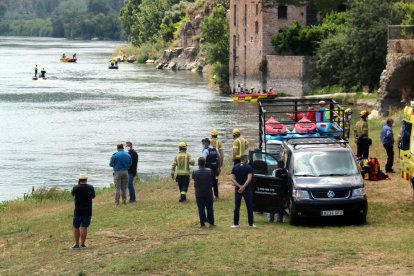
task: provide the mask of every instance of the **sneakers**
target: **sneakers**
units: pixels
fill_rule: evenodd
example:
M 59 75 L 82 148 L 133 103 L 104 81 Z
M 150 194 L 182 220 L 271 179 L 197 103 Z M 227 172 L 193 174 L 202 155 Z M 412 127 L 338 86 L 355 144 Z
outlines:
M 239 225 L 232 225 L 231 228 L 234 229 L 238 229 L 239 227 Z
M 87 249 L 88 247 L 84 244 L 83 244 L 78 247 L 81 249 Z
M 256 226 L 257 225 L 253 224 L 248 227 L 252 228 L 256 228 Z
M 75 244 L 71 246 L 70 249 L 72 250 L 76 250 L 80 249 L 80 246 L 77 244 Z
M 385 172 L 388 173 L 396 173 L 396 171 L 392 169 L 388 171 Z

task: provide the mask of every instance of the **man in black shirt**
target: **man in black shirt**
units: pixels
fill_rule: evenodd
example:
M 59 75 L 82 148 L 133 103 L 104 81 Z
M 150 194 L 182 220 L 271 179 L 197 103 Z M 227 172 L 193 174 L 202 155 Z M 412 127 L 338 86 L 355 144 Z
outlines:
M 200 226 L 203 227 L 205 226 L 205 221 L 209 223 L 210 227 L 214 226 L 213 196 L 212 187 L 213 179 L 214 175 L 211 169 L 205 167 L 206 165 L 206 160 L 204 157 L 200 157 L 198 160 L 199 169 L 194 171 L 193 170 L 192 178 L 194 179 L 195 195 L 197 204 L 200 221 Z M 206 215 L 205 210 L 207 210 L 207 218 Z
M 132 203 L 136 202 L 136 198 L 134 184 L 134 180 L 137 174 L 138 155 L 136 151 L 133 148 L 132 142 L 128 141 L 126 143 L 126 150 L 129 154 L 131 156 L 132 162 L 131 166 L 128 170 L 128 182 L 129 198 L 130 196 L 129 202 Z
M 92 185 L 87 184 L 87 176 L 82 174 L 79 177 L 78 185 L 74 186 L 71 193 L 75 200 L 75 206 L 73 222 L 75 243 L 70 249 L 86 249 L 85 241 L 87 236 L 87 229 L 90 225 L 92 213 L 92 199 L 95 198 L 95 191 Z M 79 240 L 82 242 L 79 244 Z
M 233 167 L 231 174 L 231 180 L 235 189 L 235 200 L 234 219 L 234 223 L 231 227 L 235 229 L 239 228 L 239 219 L 240 207 L 242 198 L 244 198 L 246 205 L 248 216 L 248 223 L 251 228 L 256 228 L 256 225 L 252 222 L 254 221 L 253 212 L 253 203 L 252 199 L 253 195 L 250 185 L 252 178 L 253 172 L 252 168 L 248 163 L 248 155 L 241 155 L 241 162 Z

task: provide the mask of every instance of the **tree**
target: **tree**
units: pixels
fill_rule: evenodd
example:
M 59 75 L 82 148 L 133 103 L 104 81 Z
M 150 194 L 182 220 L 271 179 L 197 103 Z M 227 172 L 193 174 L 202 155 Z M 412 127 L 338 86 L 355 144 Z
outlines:
M 6 4 L 0 3 L 0 18 L 4 17 L 5 14 L 7 10 L 7 7 L 4 5 Z
M 214 82 L 219 85 L 220 90 L 225 92 L 229 91 L 229 20 L 226 9 L 222 6 L 214 7 L 210 16 L 205 18 L 201 25 L 202 34 L 206 42 L 206 54 L 208 63 L 213 65 L 212 70 Z
M 110 11 L 110 7 L 108 1 L 109 0 L 89 0 L 87 7 L 88 12 L 94 14 L 100 14 L 98 13 L 106 14 Z

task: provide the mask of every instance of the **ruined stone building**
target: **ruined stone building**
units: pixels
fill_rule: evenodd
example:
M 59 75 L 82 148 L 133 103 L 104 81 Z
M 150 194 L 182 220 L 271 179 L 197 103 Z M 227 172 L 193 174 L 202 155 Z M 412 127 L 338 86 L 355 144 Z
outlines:
M 306 56 L 288 56 L 276 55 L 274 47 L 271 43 L 271 36 L 275 34 L 283 27 L 291 25 L 297 21 L 302 25 L 309 25 L 318 22 L 318 15 L 316 11 L 308 6 L 294 6 L 274 3 L 277 1 L 255 0 L 230 0 L 230 85 L 233 91 L 237 85 L 240 84 L 247 88 L 253 87 L 257 90 L 263 90 L 272 87 L 274 91 L 281 92 L 291 95 L 300 96 L 310 91 L 310 82 L 312 77 L 313 65 L 313 61 L 312 57 Z

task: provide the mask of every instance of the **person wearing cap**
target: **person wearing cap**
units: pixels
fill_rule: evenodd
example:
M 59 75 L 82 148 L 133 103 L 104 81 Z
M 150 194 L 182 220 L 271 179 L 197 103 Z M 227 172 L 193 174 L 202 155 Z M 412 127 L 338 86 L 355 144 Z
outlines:
M 129 198 L 129 202 L 132 203 L 136 202 L 136 197 L 134 185 L 134 180 L 137 174 L 138 157 L 138 153 L 133 149 L 133 145 L 131 141 L 127 141 L 126 144 L 126 150 L 131 157 L 132 164 L 131 165 L 128 170 L 128 184 Z
M 69 248 L 72 249 L 86 249 L 87 247 L 85 243 L 87 235 L 87 228 L 90 226 L 92 213 L 92 199 L 95 198 L 95 191 L 92 185 L 87 184 L 87 175 L 84 174 L 80 174 L 78 180 L 78 185 L 75 185 L 72 190 L 71 193 L 75 201 L 75 205 L 73 221 L 74 235 L 75 244 Z
M 350 132 L 352 116 L 353 112 L 351 108 L 346 108 L 344 112 L 344 138 L 348 140 L 349 140 L 350 136 Z
M 200 224 L 201 227 L 205 227 L 205 223 L 208 222 L 210 227 L 215 226 L 214 221 L 213 199 L 212 186 L 213 173 L 211 169 L 206 168 L 206 158 L 201 156 L 198 160 L 198 164 L 199 168 L 193 171 L 192 176 L 194 183 L 196 201 L 198 209 Z M 207 216 L 205 215 L 207 210 Z
M 319 108 L 317 112 L 316 113 L 316 121 L 317 123 L 321 122 L 325 122 L 329 121 L 330 116 L 329 114 L 329 110 L 326 110 L 326 103 L 324 100 L 320 100 L 322 101 L 319 101 Z
M 245 138 L 242 137 L 239 129 L 237 128 L 236 128 L 232 130 L 233 140 L 233 152 L 232 159 L 235 165 L 239 163 L 240 163 L 241 156 L 245 154 L 248 148 L 249 143 L 248 142 Z
M 193 166 L 195 165 L 195 162 L 191 155 L 187 153 L 187 144 L 184 142 L 180 142 L 178 146 L 179 148 L 179 152 L 174 158 L 172 163 L 171 176 L 174 180 L 174 176 L 179 188 L 180 192 L 180 197 L 179 202 L 185 202 L 187 199 L 186 195 L 188 190 L 190 174 L 190 165 Z M 176 172 L 176 178 L 175 176 Z
M 128 171 L 132 163 L 132 158 L 128 153 L 124 151 L 124 147 L 123 144 L 117 144 L 117 152 L 112 155 L 109 165 L 113 168 L 114 172 L 113 174 L 116 193 L 115 194 L 115 203 L 118 207 L 121 193 L 123 204 L 126 204 L 126 193 L 128 182 Z
M 204 146 L 203 155 L 206 160 L 206 167 L 212 170 L 213 176 L 213 186 L 214 194 L 216 201 L 219 197 L 218 188 L 218 179 L 219 171 L 221 166 L 220 159 L 221 157 L 219 152 L 216 148 L 211 145 L 210 139 L 206 138 L 204 140 Z
M 394 155 L 394 148 L 393 150 L 394 142 L 394 137 L 392 128 L 394 121 L 392 118 L 388 118 L 385 125 L 382 129 L 381 133 L 380 134 L 381 141 L 386 151 L 387 155 L 387 161 L 385 167 L 386 172 L 389 173 L 395 173 L 395 172 L 392 167 L 393 167 Z
M 354 131 L 355 137 L 355 142 L 357 145 L 357 157 L 361 159 L 368 159 L 369 157 L 369 146 L 371 145 L 371 141 L 370 137 L 369 139 L 367 117 L 368 119 L 369 112 L 365 110 L 364 110 L 360 112 L 360 120 L 356 123 Z

